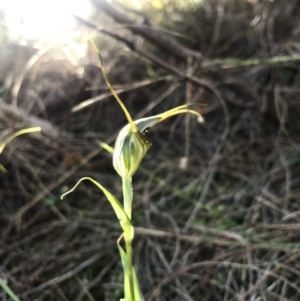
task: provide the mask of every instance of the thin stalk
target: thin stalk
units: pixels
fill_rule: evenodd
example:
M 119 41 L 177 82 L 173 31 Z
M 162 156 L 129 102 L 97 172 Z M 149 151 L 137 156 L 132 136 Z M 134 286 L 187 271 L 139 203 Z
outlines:
M 132 188 L 132 178 L 130 177 L 124 177 L 126 178 L 122 178 L 123 193 L 124 205 L 124 210 L 127 215 L 131 221 L 132 202 L 133 195 Z
M 132 240 L 125 240 L 126 249 L 127 261 L 128 267 L 128 271 L 129 285 L 130 289 L 131 301 L 135 301 L 134 287 L 133 278 L 133 270 L 132 253 Z
M 135 301 L 134 288 L 133 275 L 133 271 L 132 250 L 132 239 L 128 237 L 130 237 L 130 235 L 126 235 L 126 232 L 124 236 L 125 242 L 127 259 L 127 263 L 130 292 L 131 297 L 131 301 Z M 130 177 L 128 178 L 122 178 L 123 195 L 124 201 L 124 210 L 127 215 L 131 221 L 132 201 L 133 196 L 132 187 L 132 178 Z

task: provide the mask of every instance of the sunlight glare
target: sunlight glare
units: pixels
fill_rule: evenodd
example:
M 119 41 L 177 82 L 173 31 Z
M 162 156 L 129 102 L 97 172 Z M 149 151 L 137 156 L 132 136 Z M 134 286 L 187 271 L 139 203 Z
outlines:
M 91 8 L 88 0 L 17 0 L 8 0 L 0 3 L 0 10 L 4 10 L 5 19 L 5 23 L 9 30 L 11 37 L 23 40 L 37 40 L 41 42 L 51 43 L 56 42 L 60 43 L 64 41 L 70 33 L 76 27 L 76 22 L 72 15 L 75 14 L 84 17 L 88 16 Z

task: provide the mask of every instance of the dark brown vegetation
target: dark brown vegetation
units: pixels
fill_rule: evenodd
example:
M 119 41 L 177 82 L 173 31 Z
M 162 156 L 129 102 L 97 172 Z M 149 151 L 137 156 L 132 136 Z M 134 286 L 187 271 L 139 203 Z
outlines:
M 299 70 L 300 8 L 299 1 L 227 0 L 208 0 L 180 11 L 171 5 L 158 12 L 138 13 L 118 5 L 99 0 L 93 0 L 96 10 L 94 21 L 78 19 L 80 26 L 99 30 L 95 39 L 102 49 L 110 80 L 133 116 L 138 117 L 155 114 L 187 102 L 206 103 L 207 107 L 200 109 L 206 119 L 206 127 L 200 126 L 192 116 L 178 116 L 149 132 L 153 146 L 133 180 L 135 193 L 133 220 L 138 229 L 134 243 L 134 259 L 145 300 L 255 301 L 300 300 L 300 201 L 300 127 Z M 122 296 L 122 270 L 116 246 L 120 228 L 112 210 L 99 190 L 85 183 L 61 202 L 60 196 L 82 176 L 92 176 L 121 199 L 121 182 L 112 167 L 111 156 L 99 147 L 98 141 L 113 142 L 117 132 L 126 122 L 122 112 L 104 84 L 100 71 L 93 63 L 83 66 L 85 71 L 82 78 L 68 61 L 60 57 L 51 59 L 51 53 L 41 53 L 25 48 L 7 52 L 7 57 L 20 57 L 21 67 L 2 63 L 0 110 L 0 139 L 18 129 L 34 125 L 43 127 L 42 133 L 19 137 L 7 146 L 0 158 L 8 172 L 0 175 L 0 218 L 1 232 L 0 255 L 0 274 L 22 301 L 45 300 L 119 300 Z M 97 24 L 100 15 L 113 18 L 107 26 Z

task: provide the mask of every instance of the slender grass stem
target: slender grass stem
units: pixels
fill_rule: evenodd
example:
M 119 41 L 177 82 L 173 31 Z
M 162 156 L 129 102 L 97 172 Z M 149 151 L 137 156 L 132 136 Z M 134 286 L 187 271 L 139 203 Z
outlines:
M 130 237 L 130 235 L 126 235 L 126 233 L 125 232 L 124 238 L 125 240 L 126 250 L 128 270 L 129 285 L 130 289 L 131 301 L 135 301 L 134 289 L 133 272 L 132 251 L 132 239 L 128 237 Z M 133 196 L 132 187 L 132 178 L 130 177 L 122 178 L 123 191 L 124 205 L 124 210 L 127 215 L 131 221 L 132 201 Z

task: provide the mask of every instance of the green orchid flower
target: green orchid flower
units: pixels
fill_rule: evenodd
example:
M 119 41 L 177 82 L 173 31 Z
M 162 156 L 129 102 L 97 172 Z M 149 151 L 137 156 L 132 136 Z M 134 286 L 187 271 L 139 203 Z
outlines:
M 122 128 L 117 137 L 114 149 L 102 142 L 101 146 L 110 152 L 113 152 L 113 166 L 122 179 L 123 193 L 123 205 L 104 187 L 92 178 L 87 177 L 81 178 L 72 189 L 65 193 L 62 197 L 70 192 L 75 190 L 82 180 L 88 180 L 95 184 L 106 196 L 113 208 L 120 223 L 123 232 L 117 242 L 124 272 L 124 298 L 119 301 L 142 301 L 143 299 L 138 280 L 133 266 L 132 253 L 132 241 L 134 237 L 134 228 L 131 222 L 132 208 L 132 177 L 138 168 L 142 160 L 152 144 L 147 134 L 148 129 L 170 117 L 183 113 L 190 113 L 197 116 L 200 122 L 204 121 L 202 115 L 196 111 L 190 108 L 191 104 L 179 106 L 175 108 L 154 116 L 142 118 L 134 121 L 123 103 L 108 80 L 100 52 L 92 40 L 91 42 L 100 59 L 100 66 L 103 76 L 108 87 L 122 109 L 129 123 Z M 123 238 L 125 242 L 125 251 L 120 243 Z
M 198 112 L 189 108 L 192 104 L 183 105 L 154 116 L 144 118 L 134 121 L 127 109 L 113 88 L 108 79 L 101 54 L 98 48 L 91 39 L 91 42 L 100 59 L 100 65 L 106 84 L 121 107 L 128 121 L 128 123 L 119 133 L 116 140 L 113 156 L 113 165 L 118 174 L 123 178 L 131 178 L 139 166 L 142 160 L 151 146 L 152 144 L 146 134 L 148 129 L 168 118 L 172 116 L 184 113 L 190 113 L 198 116 L 199 122 L 204 122 L 202 115 Z
M 167 111 L 163 113 L 153 116 L 139 119 L 126 125 L 119 133 L 116 140 L 113 156 L 113 165 L 115 169 L 122 178 L 132 177 L 138 168 L 142 160 L 151 146 L 152 144 L 150 140 L 147 136 L 147 131 L 152 127 L 170 117 L 183 113 L 190 113 L 199 117 L 199 121 L 203 121 L 202 116 L 197 111 L 189 109 L 189 105 L 183 105 Z M 133 122 L 134 126 L 131 126 Z

